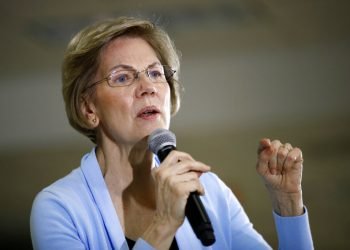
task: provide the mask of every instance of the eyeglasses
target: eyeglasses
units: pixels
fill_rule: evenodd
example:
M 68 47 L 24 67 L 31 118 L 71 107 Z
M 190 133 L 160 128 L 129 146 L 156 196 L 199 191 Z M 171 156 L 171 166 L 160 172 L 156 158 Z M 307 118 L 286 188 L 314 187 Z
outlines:
M 90 88 L 95 85 L 106 81 L 110 87 L 123 87 L 128 86 L 134 83 L 135 79 L 139 79 L 140 73 L 145 73 L 149 80 L 153 83 L 167 83 L 169 79 L 171 79 L 176 72 L 177 71 L 172 69 L 168 66 L 155 63 L 143 70 L 139 71 L 136 70 L 130 66 L 123 65 L 118 67 L 118 69 L 114 70 L 108 75 L 104 78 L 98 81 L 93 83 L 86 88 Z

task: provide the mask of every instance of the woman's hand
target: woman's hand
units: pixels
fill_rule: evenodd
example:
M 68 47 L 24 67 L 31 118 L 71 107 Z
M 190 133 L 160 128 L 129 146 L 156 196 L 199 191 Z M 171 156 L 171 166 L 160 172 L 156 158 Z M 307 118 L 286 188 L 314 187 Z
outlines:
M 257 171 L 261 175 L 270 194 L 275 212 L 283 216 L 292 216 L 301 215 L 303 212 L 303 206 L 301 182 L 302 178 L 303 160 L 302 153 L 299 148 L 293 148 L 290 143 L 283 144 L 278 140 L 270 141 L 270 139 L 262 139 L 259 144 L 258 151 Z
M 200 162 L 196 161 L 188 154 L 177 151 L 172 151 L 158 168 L 154 168 L 153 173 L 156 184 L 157 216 L 171 225 L 178 227 L 184 222 L 184 212 L 189 194 L 196 191 L 200 194 L 204 194 L 204 190 L 199 180 L 201 174 L 210 170 L 210 167 Z
M 204 194 L 204 189 L 199 180 L 201 174 L 210 170 L 210 167 L 200 162 L 196 161 L 188 154 L 174 150 L 166 158 L 159 167 L 153 169 L 152 173 L 154 177 L 156 185 L 156 211 L 153 222 L 150 228 L 145 232 L 144 236 L 146 240 L 158 249 L 169 248 L 177 229 L 182 225 L 185 217 L 185 207 L 190 193 L 196 191 L 200 194 Z

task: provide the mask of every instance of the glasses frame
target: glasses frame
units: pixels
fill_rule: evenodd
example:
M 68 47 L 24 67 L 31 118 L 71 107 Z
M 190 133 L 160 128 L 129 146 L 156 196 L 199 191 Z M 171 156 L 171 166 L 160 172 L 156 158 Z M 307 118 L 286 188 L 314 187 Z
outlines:
M 137 79 L 139 79 L 139 75 L 144 72 L 146 73 L 146 75 L 151 82 L 153 82 L 150 77 L 149 74 L 148 70 L 155 65 L 151 65 L 146 68 L 142 70 L 138 71 L 135 69 L 131 67 L 129 68 L 131 69 L 126 69 L 126 71 L 134 71 L 134 77 L 132 81 L 129 84 L 125 85 L 117 86 L 119 85 L 114 85 L 110 84 L 111 75 L 115 73 L 117 71 L 115 70 L 111 71 L 107 76 L 102 79 L 95 82 L 86 87 L 85 91 L 86 90 L 89 89 L 96 85 L 104 82 L 105 80 L 109 86 L 113 88 L 124 87 L 132 85 L 135 81 Z M 169 66 L 168 65 L 164 65 L 158 64 L 163 67 L 165 79 L 167 83 L 171 77 L 173 77 L 177 70 L 173 69 Z

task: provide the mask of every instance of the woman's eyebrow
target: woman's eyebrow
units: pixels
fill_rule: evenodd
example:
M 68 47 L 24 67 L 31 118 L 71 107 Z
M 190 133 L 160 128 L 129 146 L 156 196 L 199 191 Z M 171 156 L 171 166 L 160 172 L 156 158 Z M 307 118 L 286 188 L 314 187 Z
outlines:
M 112 67 L 109 71 L 110 72 L 114 71 L 118 69 L 126 69 L 131 70 L 129 69 L 135 70 L 135 68 L 129 65 L 123 64 L 119 64 L 117 65 Z
M 160 67 L 161 63 L 156 61 L 157 62 L 154 62 L 148 65 L 147 68 L 148 68 L 158 65 L 159 65 Z
M 133 70 L 137 71 L 136 70 L 133 66 L 124 64 L 119 64 L 117 65 L 112 67 L 109 71 L 110 72 L 116 71 L 118 69 L 122 69 Z M 145 67 L 146 69 L 157 65 L 161 65 L 161 63 L 156 61 L 157 62 L 154 62 L 150 64 L 146 67 Z

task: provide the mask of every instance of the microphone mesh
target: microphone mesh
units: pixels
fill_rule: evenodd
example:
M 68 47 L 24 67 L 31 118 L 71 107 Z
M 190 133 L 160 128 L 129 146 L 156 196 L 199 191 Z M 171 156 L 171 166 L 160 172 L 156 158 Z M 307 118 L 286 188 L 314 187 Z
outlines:
M 172 145 L 172 146 L 176 147 L 176 138 L 175 134 L 170 131 L 165 129 L 159 128 L 152 132 L 149 137 L 148 140 L 149 149 L 155 154 L 157 154 L 159 150 L 166 146 Z

